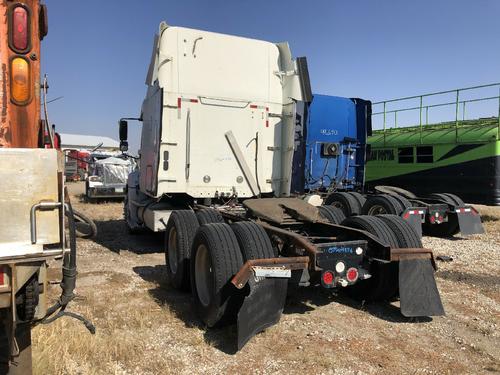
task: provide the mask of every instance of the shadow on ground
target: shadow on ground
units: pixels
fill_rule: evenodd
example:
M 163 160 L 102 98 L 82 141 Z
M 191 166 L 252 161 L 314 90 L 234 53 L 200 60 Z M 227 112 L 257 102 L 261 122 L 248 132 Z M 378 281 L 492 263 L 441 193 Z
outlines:
M 119 254 L 121 250 L 129 251 L 138 254 L 163 253 L 163 234 L 148 232 L 137 234 L 130 234 L 126 227 L 125 221 L 121 219 L 122 220 L 115 220 L 95 221 L 97 228 L 97 235 L 92 240 L 111 251 Z
M 205 330 L 204 338 L 207 343 L 227 354 L 233 354 L 237 352 L 237 329 L 235 324 L 223 327 L 218 327 L 207 329 L 199 319 L 194 310 L 190 293 L 177 291 L 169 284 L 165 265 L 139 266 L 133 268 L 134 272 L 146 281 L 158 285 L 148 291 L 159 305 L 165 305 L 189 328 L 197 328 Z M 365 312 L 383 320 L 394 323 L 422 323 L 432 321 L 430 317 L 416 318 L 407 318 L 402 315 L 398 306 L 387 303 L 365 303 L 352 299 L 343 293 L 335 294 L 319 286 L 306 288 L 290 288 L 283 312 L 285 314 L 303 314 L 334 302 Z
M 215 327 L 208 329 L 201 321 L 194 310 L 190 293 L 176 290 L 169 284 L 166 272 L 166 266 L 162 265 L 155 266 L 138 266 L 133 268 L 134 272 L 144 280 L 149 282 L 156 283 L 157 286 L 148 290 L 149 293 L 160 306 L 166 305 L 170 311 L 174 313 L 176 317 L 183 321 L 186 327 L 204 330 L 204 338 L 205 342 L 227 354 L 235 354 L 237 351 L 237 336 L 235 323 L 222 327 Z
M 287 300 L 283 313 L 285 314 L 304 313 L 311 311 L 318 307 L 324 306 L 334 302 L 368 313 L 373 316 L 386 321 L 394 323 L 420 323 L 432 321 L 431 317 L 411 318 L 403 316 L 398 306 L 388 302 L 370 302 L 360 301 L 352 298 L 342 291 L 335 293 L 320 286 L 313 286 L 315 287 L 289 289 Z
M 117 197 L 97 198 L 89 198 L 83 193 L 81 194 L 75 195 L 79 202 L 83 203 L 92 204 L 98 204 L 115 203 L 122 202 L 124 201 L 124 197 Z
M 462 271 L 446 270 L 439 270 L 435 273 L 437 277 L 455 282 L 462 282 L 468 284 L 475 287 L 479 286 L 488 289 L 496 289 L 500 283 L 500 276 L 496 275 L 480 274 L 466 272 Z

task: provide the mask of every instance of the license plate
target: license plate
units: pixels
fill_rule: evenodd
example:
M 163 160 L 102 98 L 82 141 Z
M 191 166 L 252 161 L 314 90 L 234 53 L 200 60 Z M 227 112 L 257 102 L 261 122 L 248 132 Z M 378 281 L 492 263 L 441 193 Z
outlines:
M 124 192 L 124 188 L 115 188 L 115 192 L 119 193 L 123 193 Z
M 285 278 L 290 278 L 291 276 L 291 270 L 289 269 L 274 267 L 253 267 L 253 270 L 256 277 Z

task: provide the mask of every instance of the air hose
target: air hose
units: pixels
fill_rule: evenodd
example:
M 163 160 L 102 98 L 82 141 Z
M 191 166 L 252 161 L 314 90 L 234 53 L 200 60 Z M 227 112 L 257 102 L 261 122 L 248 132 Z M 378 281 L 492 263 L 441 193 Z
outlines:
M 75 297 L 74 292 L 76 281 L 77 272 L 76 261 L 76 236 L 75 215 L 68 197 L 67 200 L 65 213 L 68 219 L 70 252 L 63 255 L 62 280 L 60 284 L 62 291 L 61 295 L 56 303 L 47 309 L 46 316 L 36 322 L 44 325 L 50 323 L 61 317 L 66 316 L 74 318 L 83 322 L 88 330 L 93 334 L 95 334 L 95 326 L 87 319 L 80 315 L 70 312 L 65 311 L 68 304 Z
M 82 238 L 94 238 L 97 234 L 97 227 L 93 220 L 84 214 L 77 210 L 73 210 L 73 214 L 75 221 L 85 224 L 86 228 L 87 229 L 83 230 L 75 224 L 75 233 L 77 237 Z

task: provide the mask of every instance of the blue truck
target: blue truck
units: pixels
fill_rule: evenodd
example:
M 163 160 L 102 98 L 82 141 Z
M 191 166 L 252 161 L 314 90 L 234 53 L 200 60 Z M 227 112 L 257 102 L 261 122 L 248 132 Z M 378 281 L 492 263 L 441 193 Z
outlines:
M 314 95 L 311 103 L 305 104 L 300 118 L 296 125 L 295 143 L 296 149 L 293 162 L 292 191 L 299 194 L 311 191 L 325 193 L 336 191 L 353 191 L 362 190 L 364 183 L 367 137 L 371 132 L 371 102 L 364 100 L 322 95 Z
M 310 103 L 304 103 L 296 122 L 295 137 L 295 146 L 291 190 L 295 195 L 320 195 L 325 206 L 333 206 L 339 208 L 346 217 L 357 215 L 373 215 L 390 214 L 400 216 L 411 223 L 418 233 L 436 236 L 451 236 L 459 232 L 464 235 L 484 233 L 479 214 L 475 208 L 467 205 L 456 195 L 444 193 L 437 193 L 424 197 L 419 197 L 409 191 L 397 187 L 387 186 L 366 186 L 365 181 L 366 160 L 370 157 L 370 147 L 367 141 L 372 132 L 371 113 L 371 101 L 355 98 L 347 98 L 315 94 Z

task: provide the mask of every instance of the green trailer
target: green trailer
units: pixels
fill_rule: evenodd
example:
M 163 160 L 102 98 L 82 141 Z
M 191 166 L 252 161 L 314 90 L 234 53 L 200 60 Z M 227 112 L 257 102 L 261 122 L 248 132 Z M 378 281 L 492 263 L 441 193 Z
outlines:
M 484 109 L 492 103 L 500 113 L 500 94 L 461 100 L 466 94 L 471 97 L 470 93 L 482 89 L 493 89 L 500 90 L 500 84 L 493 84 L 374 103 L 383 107 L 381 111 L 372 113 L 382 122 L 382 129 L 375 130 L 368 140 L 369 146 L 366 168 L 366 185 L 373 188 L 378 185 L 391 185 L 410 190 L 421 196 L 427 196 L 437 191 L 445 191 L 458 195 L 467 202 L 491 205 L 500 205 L 500 120 L 498 116 L 470 119 L 466 119 L 466 109 L 480 103 Z M 449 106 L 454 110 L 454 120 L 437 123 L 429 123 L 429 112 Z M 418 115 L 417 126 L 401 126 L 398 122 L 398 116 L 411 111 Z M 456 101 L 424 105 L 424 101 L 436 96 L 450 93 L 456 97 Z M 390 105 L 396 108 L 400 101 L 416 100 L 420 102 L 419 106 L 387 110 Z

